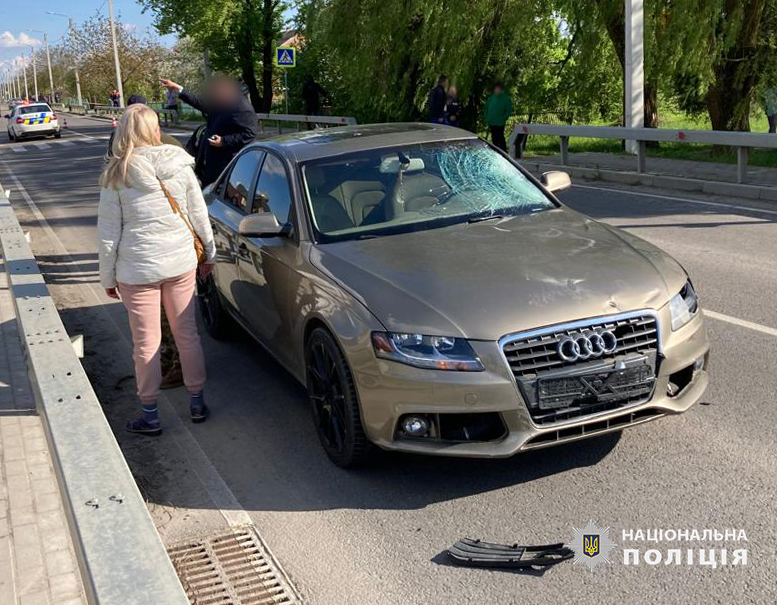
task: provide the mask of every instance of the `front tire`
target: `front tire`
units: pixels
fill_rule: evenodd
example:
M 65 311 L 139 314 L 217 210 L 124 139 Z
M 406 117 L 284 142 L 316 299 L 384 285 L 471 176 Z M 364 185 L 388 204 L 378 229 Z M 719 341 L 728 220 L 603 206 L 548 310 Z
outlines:
M 367 461 L 370 456 L 372 447 L 363 429 L 358 399 L 352 375 L 344 356 L 331 334 L 323 328 L 316 328 L 309 337 L 306 344 L 306 366 L 307 388 L 315 425 L 321 443 L 327 455 L 333 463 L 342 468 L 350 468 L 358 466 Z
M 12 134 L 10 129 L 7 130 L 7 135 L 10 142 L 14 142 L 16 140 L 14 136 Z
M 62 138 L 62 134 L 61 131 L 56 131 L 54 134 L 54 138 L 56 139 L 60 139 Z
M 206 331 L 212 337 L 217 340 L 225 340 L 231 335 L 234 321 L 224 307 L 216 286 L 212 272 L 204 281 L 197 276 L 197 296 L 198 304 Z

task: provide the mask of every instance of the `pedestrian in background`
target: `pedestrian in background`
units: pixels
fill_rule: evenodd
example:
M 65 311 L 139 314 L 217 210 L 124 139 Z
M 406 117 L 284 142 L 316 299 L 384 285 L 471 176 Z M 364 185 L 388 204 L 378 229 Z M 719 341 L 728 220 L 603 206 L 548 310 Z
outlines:
M 447 97 L 448 77 L 443 74 L 438 79 L 438 83 L 431 91 L 429 95 L 428 104 L 429 119 L 433 123 L 445 123 L 446 116 L 445 109 Z
M 208 81 L 203 97 L 199 97 L 171 80 L 161 79 L 162 85 L 171 90 L 176 92 L 181 100 L 202 112 L 206 118 L 206 126 L 203 140 L 205 144 L 198 146 L 195 169 L 203 187 L 215 181 L 236 154 L 256 138 L 257 120 L 256 113 L 247 98 L 243 95 L 237 81 L 225 76 L 215 76 Z
M 492 144 L 506 152 L 507 148 L 505 137 L 505 127 L 509 118 L 512 114 L 512 102 L 510 96 L 505 91 L 502 82 L 496 82 L 493 87 L 493 91 L 487 101 L 484 114 L 486 124 L 490 130 Z
M 302 94 L 305 110 L 305 115 L 314 116 L 321 115 L 321 99 L 328 96 L 324 88 L 318 83 L 314 79 L 312 75 L 308 74 L 305 78 L 302 89 Z
M 445 110 L 446 119 L 446 123 L 453 126 L 459 126 L 461 109 L 461 104 L 458 97 L 456 86 L 449 86 Z
M 178 96 L 176 91 L 171 89 L 166 89 L 166 96 L 165 109 L 178 111 Z
M 161 130 L 156 112 L 145 105 L 137 104 L 126 109 L 117 128 L 113 146 L 113 155 L 103 171 L 98 216 L 98 228 L 101 283 L 109 297 L 122 300 L 127 310 L 133 341 L 133 354 L 138 393 L 142 406 L 142 415 L 127 424 L 127 431 L 148 435 L 159 435 L 161 428 L 156 404 L 161 382 L 160 350 L 161 338 L 160 305 L 164 306 L 180 355 L 185 384 L 190 394 L 190 415 L 194 422 L 205 421 L 209 412 L 204 400 L 205 364 L 195 317 L 195 284 L 198 262 L 195 246 L 195 234 L 204 247 L 206 259 L 199 269 L 203 279 L 212 271 L 215 247 L 207 210 L 199 185 L 192 169 L 194 159 L 181 148 L 161 143 Z
M 767 89 L 764 94 L 764 108 L 767 118 L 769 126 L 769 133 L 777 133 L 777 92 L 772 89 Z

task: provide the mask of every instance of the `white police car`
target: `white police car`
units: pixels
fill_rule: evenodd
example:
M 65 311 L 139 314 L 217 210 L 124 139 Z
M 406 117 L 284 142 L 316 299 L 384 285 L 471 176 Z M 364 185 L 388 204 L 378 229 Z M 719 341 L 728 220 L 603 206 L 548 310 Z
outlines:
M 61 130 L 55 113 L 47 103 L 33 103 L 15 106 L 8 117 L 8 138 L 12 141 L 29 137 L 53 135 L 56 139 L 61 137 Z

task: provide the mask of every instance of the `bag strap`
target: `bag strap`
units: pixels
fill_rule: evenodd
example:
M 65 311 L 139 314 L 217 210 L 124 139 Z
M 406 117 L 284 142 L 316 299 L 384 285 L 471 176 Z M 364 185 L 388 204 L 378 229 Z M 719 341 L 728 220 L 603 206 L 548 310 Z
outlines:
M 184 215 L 175 199 L 169 192 L 162 181 L 158 176 L 157 179 L 160 185 L 161 189 L 166 197 L 174 213 L 178 214 L 182 219 L 191 233 L 193 237 L 197 238 L 197 236 L 188 218 Z

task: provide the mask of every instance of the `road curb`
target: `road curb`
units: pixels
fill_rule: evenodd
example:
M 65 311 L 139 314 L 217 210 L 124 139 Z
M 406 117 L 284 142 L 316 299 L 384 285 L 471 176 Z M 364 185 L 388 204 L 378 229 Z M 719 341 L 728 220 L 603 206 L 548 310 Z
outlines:
M 527 159 L 518 161 L 531 172 L 537 174 L 547 171 L 556 170 L 567 172 L 570 176 L 592 181 L 596 180 L 628 185 L 637 185 L 689 192 L 697 192 L 777 203 L 777 187 L 741 184 L 681 177 L 612 170 L 589 167 L 562 165 L 538 162 Z

